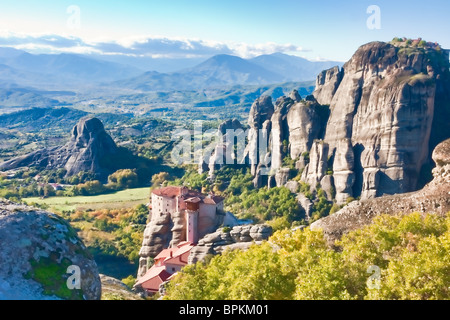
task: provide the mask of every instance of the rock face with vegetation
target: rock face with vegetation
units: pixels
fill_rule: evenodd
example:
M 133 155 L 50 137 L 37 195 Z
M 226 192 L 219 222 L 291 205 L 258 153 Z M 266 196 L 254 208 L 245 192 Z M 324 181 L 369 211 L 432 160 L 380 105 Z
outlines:
M 44 169 L 65 169 L 67 172 L 66 176 L 72 176 L 82 172 L 91 172 L 103 178 L 112 172 L 105 167 L 105 161 L 118 153 L 118 149 L 114 141 L 105 130 L 101 121 L 96 118 L 84 118 L 73 128 L 70 140 L 65 146 L 44 149 L 36 151 L 0 164 L 0 171 L 10 170 L 22 167 L 36 167 Z
M 235 163 L 243 159 L 238 159 L 234 153 L 227 154 L 227 151 L 233 150 L 231 146 L 235 141 L 235 138 L 240 136 L 244 137 L 245 135 L 242 125 L 237 119 L 232 119 L 224 122 L 220 125 L 215 135 L 214 139 L 216 139 L 217 144 L 214 145 L 214 150 L 208 150 L 200 157 L 199 170 L 198 169 L 199 174 L 203 174 L 204 172 L 209 171 L 209 176 L 214 178 L 214 172 L 222 167 L 226 164 L 230 164 L 231 160 Z
M 23 205 L 19 205 L 9 201 L 0 199 L 0 300 L 22 300 L 75 299 L 98 300 L 101 296 L 101 283 L 96 263 L 76 233 L 65 221 L 54 214 Z M 80 289 L 69 289 L 67 282 L 72 275 L 69 271 L 71 266 L 78 266 L 80 271 Z
M 286 170 L 298 171 L 298 181 L 308 184 L 313 193 L 326 186 L 327 199 L 332 194 L 337 205 L 343 205 L 355 198 L 368 199 L 418 190 L 430 181 L 427 177 L 432 165 L 431 152 L 439 143 L 450 137 L 450 127 L 447 122 L 450 117 L 450 78 L 448 53 L 436 44 L 412 44 L 394 41 L 390 43 L 374 42 L 361 46 L 351 59 L 340 69 L 336 67 L 319 74 L 314 94 L 303 99 L 295 91 L 288 97 L 279 98 L 274 106 L 270 98 L 261 97 L 252 106 L 248 122 L 250 129 L 248 134 L 247 161 L 251 164 L 255 187 L 275 184 L 283 187 L 286 183 Z M 261 138 L 267 136 L 268 145 L 267 152 L 261 149 Z
M 259 244 L 263 241 L 268 239 L 272 234 L 273 232 L 272 226 L 262 225 L 253 225 L 237 226 L 230 229 L 223 228 L 215 232 L 207 235 L 199 241 L 198 245 L 193 248 L 188 259 L 189 264 L 195 264 L 196 262 L 203 261 L 209 256 L 219 254 L 227 250 L 232 250 L 236 249 L 245 250 L 255 243 Z
M 449 87 L 449 71 L 448 55 L 441 49 L 404 46 L 379 42 L 373 42 L 361 47 L 344 67 L 339 76 L 335 76 L 336 70 L 332 71 L 325 81 L 318 80 L 315 96 L 323 104 L 329 105 L 331 112 L 324 139 L 329 145 L 330 157 L 340 161 L 340 177 L 337 181 L 337 195 L 341 203 L 351 196 L 366 199 L 384 195 L 402 193 L 417 190 L 421 169 L 431 161 L 429 146 L 435 148 L 434 132 L 442 132 L 446 138 L 450 136 L 448 126 L 433 126 L 435 115 L 450 107 L 443 100 L 441 87 Z M 351 141 L 352 149 L 349 148 L 348 141 Z
M 155 258 L 163 249 L 175 246 L 186 239 L 186 235 L 187 229 L 186 225 L 185 214 L 180 212 L 164 212 L 160 214 L 152 214 L 150 222 L 147 225 L 144 231 L 144 239 L 139 254 L 140 258 L 139 263 L 138 277 L 144 276 L 148 269 L 152 258 Z M 223 216 L 217 214 L 215 220 L 210 221 L 204 226 L 205 230 L 216 230 L 223 222 Z
M 100 277 L 102 285 L 102 300 L 144 300 L 140 296 L 131 291 L 129 287 L 121 281 L 112 277 L 107 276 L 100 273 Z
M 450 140 L 447 140 L 437 146 L 433 153 L 433 158 L 437 167 L 433 170 L 434 180 L 428 184 L 425 188 L 419 191 L 400 195 L 387 196 L 379 198 L 362 201 L 353 202 L 337 213 L 316 222 L 311 225 L 312 230 L 322 229 L 327 239 L 331 245 L 345 234 L 349 232 L 363 227 L 372 223 L 373 219 L 377 216 L 384 214 L 410 214 L 415 212 L 426 213 L 432 213 L 443 215 L 450 213 Z

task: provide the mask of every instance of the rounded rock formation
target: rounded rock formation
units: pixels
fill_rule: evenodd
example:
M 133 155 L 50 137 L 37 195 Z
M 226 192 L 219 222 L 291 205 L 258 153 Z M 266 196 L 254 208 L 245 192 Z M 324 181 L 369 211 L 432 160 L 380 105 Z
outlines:
M 96 263 L 74 230 L 61 218 L 54 214 L 23 205 L 19 205 L 6 200 L 0 200 L 0 300 L 56 300 L 60 299 L 73 300 L 98 300 L 101 296 L 101 283 Z M 77 279 L 79 279 L 80 289 L 77 289 Z

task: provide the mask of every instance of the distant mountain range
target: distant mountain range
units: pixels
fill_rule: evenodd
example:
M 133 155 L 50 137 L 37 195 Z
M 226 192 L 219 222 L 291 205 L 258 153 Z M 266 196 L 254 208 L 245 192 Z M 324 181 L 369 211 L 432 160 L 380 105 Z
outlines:
M 199 63 L 199 59 L 158 59 L 130 57 L 108 61 L 102 59 L 113 59 L 96 55 L 60 54 L 31 54 L 22 50 L 4 47 L 0 47 L 0 114 L 35 107 L 72 106 L 88 106 L 93 112 L 98 106 L 120 108 L 126 103 L 128 112 L 133 112 L 135 106 L 142 104 L 153 110 L 154 106 L 167 107 L 217 107 L 235 105 L 246 107 L 258 96 L 266 92 L 275 98 L 284 94 L 288 90 L 297 89 L 304 95 L 310 94 L 314 89 L 314 80 L 321 71 L 343 63 L 330 61 L 324 62 L 313 62 L 299 57 L 278 53 L 246 59 L 230 55 L 217 55 Z M 157 70 L 179 70 L 175 72 L 144 71 L 150 66 L 155 66 L 159 62 L 163 65 Z M 138 67 L 142 61 L 142 69 Z
M 318 73 L 325 69 L 342 64 L 339 62 L 313 62 L 299 57 L 278 53 L 270 55 L 264 55 L 251 59 L 245 59 L 229 55 L 217 55 L 199 63 L 199 59 L 174 59 L 171 66 L 171 59 L 157 59 L 137 57 L 116 58 L 104 57 L 99 55 L 59 54 L 31 54 L 22 50 L 0 46 L 0 84 L 3 89 L 10 86 L 23 87 L 33 87 L 42 90 L 62 90 L 79 91 L 101 85 L 109 87 L 114 86 L 120 88 L 141 91 L 195 90 L 226 85 L 263 85 L 295 81 L 305 81 L 314 80 Z M 174 72 L 159 72 L 154 70 L 179 70 Z
M 286 82 L 314 80 L 319 73 L 324 70 L 337 65 L 341 66 L 343 63 L 330 61 L 324 62 L 313 62 L 302 58 L 279 53 L 270 55 L 266 55 L 247 60 L 235 56 L 227 55 L 217 55 L 194 67 L 171 73 L 159 73 L 154 71 L 148 72 L 133 78 L 117 81 L 110 85 L 118 87 L 141 91 L 161 91 L 184 90 L 194 90 L 224 86 L 235 85 L 263 85 Z
M 34 87 L 42 89 L 54 89 L 69 88 L 74 89 L 88 85 L 131 77 L 142 73 L 142 70 L 129 66 L 107 61 L 98 60 L 88 56 L 73 54 L 31 54 L 24 51 L 11 48 L 0 47 L 0 81 L 4 83 L 15 84 L 24 87 Z

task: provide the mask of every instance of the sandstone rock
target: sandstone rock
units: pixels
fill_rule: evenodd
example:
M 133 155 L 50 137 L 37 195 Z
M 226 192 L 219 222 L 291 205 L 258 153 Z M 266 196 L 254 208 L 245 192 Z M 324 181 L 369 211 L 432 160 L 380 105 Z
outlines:
M 107 134 L 101 121 L 96 118 L 83 118 L 79 122 L 73 129 L 70 141 L 65 146 L 44 149 L 36 151 L 24 156 L 16 158 L 0 164 L 0 171 L 10 170 L 22 167 L 36 167 L 50 170 L 63 168 L 67 170 L 66 176 L 73 176 L 80 172 L 91 172 L 97 174 L 100 178 L 105 178 L 110 172 L 102 165 L 102 161 L 114 155 L 118 152 L 117 146 L 111 137 Z
M 343 70 L 339 70 L 338 66 L 327 70 L 322 71 L 318 76 L 316 82 L 316 88 L 313 94 L 316 99 L 320 104 L 325 105 L 330 105 L 333 97 L 340 84 L 342 80 L 343 74 Z
M 174 247 L 175 246 L 186 239 L 186 227 L 185 229 L 186 222 L 185 215 L 179 212 L 175 212 L 171 214 L 171 215 L 173 226 L 171 230 L 172 235 L 172 239 L 170 243 L 170 247 Z
M 250 237 L 255 241 L 260 241 L 267 240 L 273 233 L 273 228 L 267 225 L 254 225 L 250 230 Z
M 284 141 L 288 142 L 289 135 L 289 131 L 286 119 L 289 111 L 294 102 L 291 98 L 282 97 L 277 100 L 276 105 L 275 111 L 271 119 L 271 133 L 270 131 L 271 139 L 271 166 L 272 170 L 276 170 L 281 168 L 283 159 L 286 155 L 283 149 L 283 145 Z
M 61 218 L 54 214 L 23 205 L 19 205 L 6 200 L 0 200 L 0 300 L 17 300 L 80 299 L 97 300 L 101 297 L 101 284 L 96 263 L 74 230 Z M 69 266 L 76 266 L 80 268 L 81 276 L 81 289 L 70 290 L 67 285 L 68 278 L 72 275 L 67 272 Z
M 326 193 L 327 199 L 327 200 L 331 201 L 334 199 L 335 195 L 334 179 L 333 176 L 329 175 L 325 175 L 327 176 L 324 176 L 320 182 L 320 183 L 322 190 Z
M 447 140 L 443 142 L 433 151 L 433 159 L 438 169 L 450 164 L 450 140 Z
M 327 173 L 328 155 L 328 145 L 322 141 L 315 141 L 311 149 L 310 156 L 310 161 L 303 172 L 301 179 L 310 185 L 312 190 L 315 190 L 317 186 L 326 174 Z
M 435 73 L 430 73 L 429 70 L 441 70 L 442 77 L 448 79 L 442 64 L 449 63 L 430 58 L 426 51 L 413 50 L 408 55 L 406 50 L 397 48 L 390 44 L 378 42 L 373 42 L 361 47 L 343 68 L 343 76 L 332 98 L 322 98 L 325 94 L 321 91 L 333 92 L 319 87 L 316 97 L 330 104 L 331 113 L 326 132 L 325 140 L 330 146 L 331 153 L 342 154 L 347 152 L 338 150 L 346 145 L 339 146 L 340 141 L 350 139 L 355 152 L 354 178 L 350 172 L 338 173 L 339 177 L 335 176 L 336 188 L 346 187 L 347 190 L 337 190 L 340 203 L 351 194 L 349 188 L 353 181 L 352 189 L 354 198 L 360 196 L 364 199 L 387 194 L 401 193 L 416 190 L 419 174 L 422 167 L 429 159 L 428 145 L 432 128 L 433 116 L 435 112 L 436 86 L 440 81 Z M 448 128 L 436 128 L 432 130 L 442 130 L 448 133 Z M 336 81 L 330 80 L 329 85 L 333 88 Z
M 213 246 L 197 246 L 192 249 L 188 258 L 188 264 L 194 264 L 200 261 L 204 261 L 207 256 L 216 254 L 216 253 L 212 247 Z
M 250 126 L 248 138 L 248 145 L 245 153 L 248 160 L 251 165 L 252 170 L 252 174 L 255 175 L 257 166 L 260 162 L 261 155 L 259 154 L 260 146 L 260 141 L 268 141 L 269 136 L 269 132 L 265 132 L 266 137 L 260 138 L 261 130 L 270 130 L 269 126 L 272 116 L 274 112 L 274 108 L 271 97 L 263 96 L 255 101 L 255 102 L 252 106 L 249 116 L 248 124 Z M 263 158 L 266 155 L 262 155 Z
M 353 202 L 338 212 L 328 217 L 322 219 L 310 225 L 312 230 L 323 230 L 326 237 L 330 245 L 334 245 L 335 240 L 341 239 L 342 235 L 370 224 L 375 216 L 386 214 L 396 215 L 401 214 L 410 214 L 415 212 L 428 213 L 433 213 L 443 215 L 450 213 L 450 140 L 447 140 L 436 147 L 432 157 L 438 166 L 433 171 L 435 179 L 422 190 L 410 193 L 383 197 L 361 201 L 357 201 Z
M 189 264 L 195 263 L 199 261 L 203 261 L 208 255 L 216 255 L 221 253 L 226 250 L 244 249 L 245 250 L 255 243 L 261 243 L 261 241 L 267 240 L 272 235 L 273 231 L 272 227 L 265 225 L 245 225 L 233 227 L 230 231 L 226 231 L 222 228 L 211 234 L 208 234 L 199 241 L 197 246 L 192 249 L 188 260 Z
M 294 90 L 290 93 L 289 98 L 291 99 L 295 102 L 300 102 L 302 99 L 298 91 L 296 90 Z
M 239 250 L 244 251 L 248 250 L 251 246 L 261 244 L 260 240 L 256 242 L 243 242 L 231 244 L 232 245 L 222 246 L 216 247 L 215 250 L 216 254 L 221 254 L 226 251 L 229 250 Z
M 123 282 L 115 278 L 100 274 L 100 276 L 102 287 L 102 300 L 144 300 L 140 296 L 131 291 Z
M 299 171 L 304 169 L 308 163 L 307 162 L 303 156 L 300 156 L 300 159 L 296 162 L 295 167 Z
M 315 139 L 318 139 L 321 129 L 321 122 L 318 114 L 316 111 L 316 106 L 303 102 L 299 102 L 292 106 L 287 116 L 287 121 L 289 129 L 290 154 L 292 159 L 298 158 L 305 152 L 309 152 Z
M 215 140 L 204 150 L 198 165 L 198 172 L 201 174 L 209 170 L 209 177 L 212 178 L 216 170 L 218 170 L 226 164 L 243 163 L 244 154 L 239 155 L 235 155 L 234 150 L 235 137 L 239 138 L 242 134 L 242 139 L 244 141 L 245 133 L 241 124 L 236 118 L 232 120 L 227 120 L 220 125 L 215 136 Z
M 219 127 L 218 130 L 221 134 L 225 136 L 227 134 L 229 130 L 237 130 L 242 129 L 242 125 L 237 119 L 233 119 L 231 120 L 227 120 L 222 123 Z
M 334 156 L 333 171 L 333 177 L 335 186 L 336 194 L 336 202 L 340 205 L 346 203 L 347 199 L 353 196 L 353 186 L 355 182 L 355 172 L 354 153 L 352 144 L 350 139 L 342 139 L 337 142 L 336 146 L 336 150 Z
M 285 185 L 286 188 L 290 190 L 291 193 L 297 193 L 300 184 L 296 181 L 288 181 Z
M 297 200 L 305 215 L 307 221 L 308 220 L 311 218 L 311 217 L 313 209 L 313 202 L 304 195 L 305 194 L 299 193 L 297 196 Z
M 155 258 L 163 249 L 168 247 L 171 243 L 176 245 L 180 242 L 175 242 L 182 239 L 181 236 L 187 231 L 182 226 L 180 229 L 181 217 L 177 216 L 176 219 L 176 225 L 172 220 L 170 213 L 163 212 L 159 214 L 152 214 L 150 222 L 147 225 L 144 231 L 144 239 L 139 254 L 141 258 L 138 273 L 138 278 L 144 276 L 148 269 L 147 262 L 148 258 Z M 173 223 L 174 232 L 172 234 L 170 226 Z
M 278 170 L 275 176 L 276 183 L 277 187 L 281 187 L 285 185 L 288 181 L 289 180 L 291 171 L 290 168 L 282 168 Z
M 430 149 L 450 136 L 450 127 L 445 121 L 450 115 L 447 106 L 450 100 L 450 81 L 448 53 L 434 49 L 400 48 L 388 43 L 372 42 L 359 48 L 342 69 L 336 67 L 321 73 L 317 79 L 317 86 L 313 96 L 307 96 L 303 101 L 294 91 L 290 96 L 278 99 L 275 109 L 270 98 L 261 96 L 253 105 L 249 117 L 248 145 L 245 154 L 250 163 L 255 187 L 273 186 L 273 177 L 282 165 L 288 143 L 291 159 L 297 159 L 296 168 L 302 171 L 301 180 L 311 185 L 312 190 L 332 170 L 337 204 L 344 204 L 351 198 L 368 199 L 385 195 L 403 193 L 416 190 L 426 182 L 419 181 L 420 173 L 431 161 Z M 269 142 L 268 151 L 261 147 L 262 141 Z M 309 152 L 309 163 L 301 156 Z M 322 144 L 313 144 L 318 139 Z M 330 186 L 331 181 L 323 181 Z

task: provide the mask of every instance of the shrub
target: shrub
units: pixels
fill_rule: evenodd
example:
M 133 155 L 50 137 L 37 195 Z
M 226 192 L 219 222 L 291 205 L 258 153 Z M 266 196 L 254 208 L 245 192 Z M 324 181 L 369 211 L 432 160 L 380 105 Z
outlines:
M 122 169 L 124 170 L 119 170 L 115 172 L 108 177 L 108 184 L 112 187 L 119 190 L 120 189 L 124 189 L 133 188 L 138 186 L 138 176 L 134 170 L 128 169 Z
M 169 283 L 165 299 L 186 300 L 218 299 L 223 300 L 229 299 L 288 300 L 294 299 L 311 300 L 362 299 L 441 300 L 450 300 L 450 218 L 431 215 L 412 214 L 404 217 L 388 216 L 380 216 L 374 219 L 373 224 L 347 234 L 336 244 L 340 250 L 333 250 L 329 248 L 322 232 L 308 229 L 292 231 L 286 230 L 275 233 L 268 242 L 253 246 L 247 251 L 226 251 L 220 256 L 215 256 L 208 262 L 187 266 Z M 372 266 L 377 266 L 381 269 L 379 289 L 369 287 L 368 282 L 372 274 L 367 271 Z

